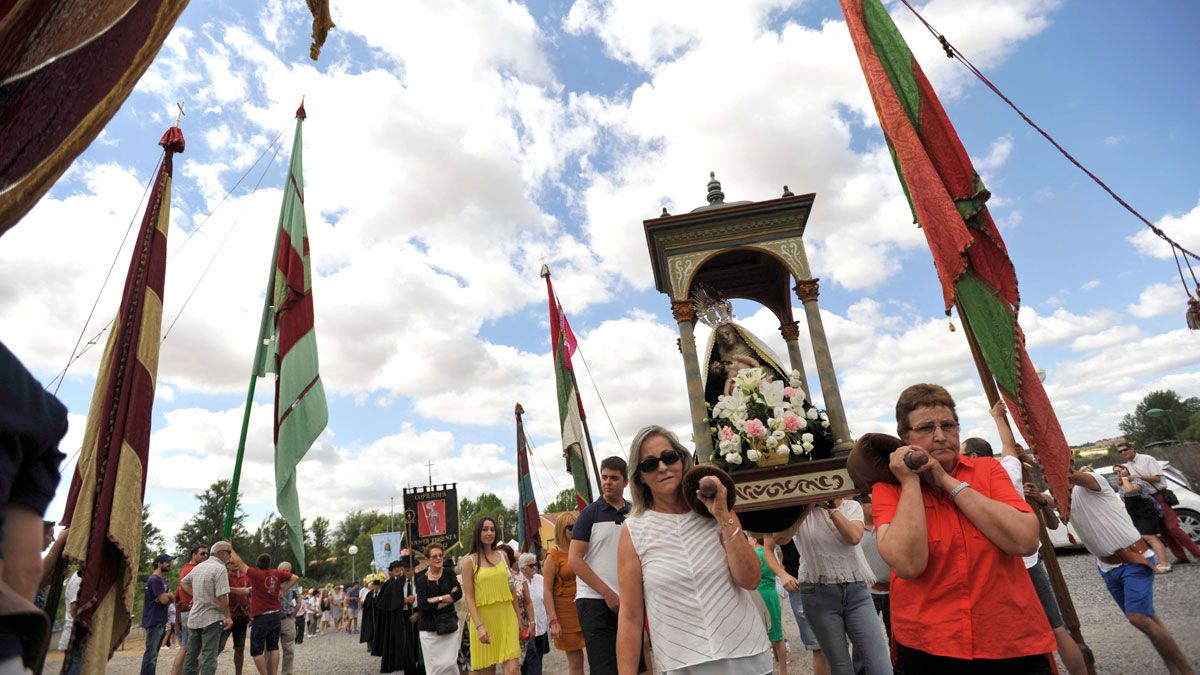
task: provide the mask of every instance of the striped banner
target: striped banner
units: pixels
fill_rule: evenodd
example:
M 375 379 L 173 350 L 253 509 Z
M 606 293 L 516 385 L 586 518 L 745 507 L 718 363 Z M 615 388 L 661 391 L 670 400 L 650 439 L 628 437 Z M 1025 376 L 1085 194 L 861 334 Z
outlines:
M 173 162 L 173 155 L 183 151 L 186 143 L 179 127 L 171 127 L 160 140 L 164 152 L 134 248 L 119 309 L 102 358 L 85 429 L 84 442 L 67 501 L 64 523 L 70 527 L 64 555 L 81 563 L 83 571 L 70 650 L 82 655 L 82 673 L 103 673 L 109 658 L 128 633 L 134 606 L 142 533 L 141 508 L 145 490 L 153 402 L 158 365 Z
M 548 268 L 543 267 L 542 274 L 546 281 L 548 293 L 551 334 L 562 443 L 567 469 L 573 479 L 577 509 L 581 510 L 591 503 L 593 498 L 584 457 L 583 407 L 579 395 L 571 360 L 577 346 L 576 339 L 553 289 Z

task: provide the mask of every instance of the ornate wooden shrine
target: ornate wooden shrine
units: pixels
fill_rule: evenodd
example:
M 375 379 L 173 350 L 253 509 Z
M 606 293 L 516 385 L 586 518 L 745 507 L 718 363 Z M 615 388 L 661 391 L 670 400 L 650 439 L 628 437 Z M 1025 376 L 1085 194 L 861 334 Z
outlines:
M 643 222 L 657 290 L 670 296 L 673 315 L 678 324 L 692 423 L 697 463 L 712 461 L 715 442 L 709 424 L 709 411 L 694 333 L 697 310 L 693 300 L 698 289 L 729 299 L 737 298 L 755 301 L 770 309 L 779 321 L 779 329 L 786 344 L 791 368 L 800 372 L 800 383 L 809 399 L 805 365 L 801 355 L 799 322 L 793 318 L 791 291 L 802 302 L 821 392 L 835 446 L 833 456 L 770 467 L 750 467 L 730 471 L 736 485 L 737 508 L 748 531 L 768 531 L 797 511 L 799 505 L 857 492 L 845 467 L 845 455 L 852 441 L 818 304 L 819 280 L 812 277 L 802 237 L 816 194 L 793 195 L 785 186 L 782 197 L 758 202 L 725 202 L 720 182 L 710 173 L 707 204 L 684 214 L 660 216 Z

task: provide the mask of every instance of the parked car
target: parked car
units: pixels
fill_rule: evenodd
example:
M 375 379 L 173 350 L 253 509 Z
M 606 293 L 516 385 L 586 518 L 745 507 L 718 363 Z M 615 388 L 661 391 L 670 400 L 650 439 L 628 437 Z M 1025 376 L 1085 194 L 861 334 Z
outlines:
M 1179 519 L 1181 529 L 1200 545 L 1200 495 L 1190 488 L 1191 479 L 1160 459 L 1160 465 L 1171 490 L 1179 498 L 1179 504 L 1173 508 Z M 1082 545 L 1073 529 L 1069 524 L 1065 527 L 1060 524 L 1058 528 L 1048 529 L 1049 538 L 1056 549 L 1065 548 L 1081 547 Z M 1095 474 L 1104 477 L 1113 489 L 1117 489 L 1117 481 L 1111 466 L 1096 468 Z

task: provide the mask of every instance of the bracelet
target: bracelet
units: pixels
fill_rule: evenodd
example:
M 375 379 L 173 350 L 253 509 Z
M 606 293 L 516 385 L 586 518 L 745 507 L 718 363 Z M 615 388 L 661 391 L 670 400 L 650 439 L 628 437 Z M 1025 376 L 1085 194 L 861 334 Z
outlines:
M 733 540 L 741 531 L 741 527 L 739 525 L 728 538 L 722 541 L 723 546 Z
M 950 491 L 949 497 L 952 502 L 961 492 L 970 487 L 969 483 L 963 480 L 960 484 Z

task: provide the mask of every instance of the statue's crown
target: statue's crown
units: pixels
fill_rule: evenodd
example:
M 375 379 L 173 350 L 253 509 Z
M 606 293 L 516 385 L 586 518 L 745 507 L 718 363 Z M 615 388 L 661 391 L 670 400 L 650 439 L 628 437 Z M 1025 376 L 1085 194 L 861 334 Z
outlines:
M 731 302 L 722 298 L 720 294 L 704 286 L 698 286 L 692 292 L 691 299 L 697 319 L 710 327 L 714 329 L 723 324 L 732 323 L 735 317 L 733 307 Z

